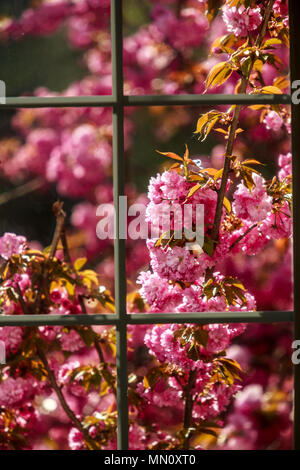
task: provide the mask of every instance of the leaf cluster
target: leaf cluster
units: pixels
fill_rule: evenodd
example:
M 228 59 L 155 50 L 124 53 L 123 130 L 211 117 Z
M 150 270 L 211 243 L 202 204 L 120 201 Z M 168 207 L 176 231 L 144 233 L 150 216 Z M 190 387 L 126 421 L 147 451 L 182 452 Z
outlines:
M 228 276 L 221 280 L 217 280 L 213 277 L 208 280 L 203 286 L 203 294 L 206 296 L 207 300 L 217 296 L 224 296 L 227 306 L 234 306 L 238 305 L 245 306 L 247 305 L 247 301 L 245 295 L 246 290 L 244 286 L 241 281 L 231 276 Z

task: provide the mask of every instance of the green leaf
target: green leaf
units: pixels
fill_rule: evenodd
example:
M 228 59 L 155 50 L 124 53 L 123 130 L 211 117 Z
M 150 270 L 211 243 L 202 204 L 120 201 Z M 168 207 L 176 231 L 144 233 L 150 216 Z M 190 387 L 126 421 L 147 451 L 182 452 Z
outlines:
M 251 71 L 253 63 L 252 64 L 252 59 L 249 55 L 247 58 L 243 59 L 241 67 L 242 72 L 244 76 L 245 77 L 249 77 L 249 75 Z
M 189 347 L 187 351 L 187 356 L 194 361 L 200 360 L 199 359 L 199 353 L 197 345 L 194 343 L 192 343 Z
M 209 73 L 209 74 L 206 80 L 206 89 L 207 91 L 210 87 L 219 86 L 227 81 L 227 80 L 231 75 L 233 71 L 231 64 L 228 62 L 220 62 L 213 67 Z
M 208 331 L 201 328 L 202 329 L 198 329 L 194 332 L 194 336 L 196 343 L 203 346 L 206 348 L 209 339 L 209 335 Z
M 95 340 L 97 339 L 97 334 L 92 328 L 84 327 L 79 327 L 77 331 L 86 345 L 87 346 L 89 347 L 93 345 Z
M 235 50 L 231 47 L 236 43 L 238 39 L 234 34 L 230 33 L 220 37 L 215 40 L 211 46 L 211 52 L 212 52 L 216 49 L 220 49 L 220 50 L 229 54 L 233 53 L 234 51 Z
M 242 171 L 241 174 L 243 181 L 245 185 L 245 186 L 249 189 L 250 193 L 255 186 L 255 184 L 252 176 L 252 172 L 246 171 Z
M 189 176 L 189 181 L 193 182 L 194 181 L 201 181 L 203 183 L 207 182 L 206 181 L 206 180 L 203 176 L 194 174 L 190 175 Z
M 206 169 L 202 169 L 201 172 L 201 173 L 205 173 L 209 175 L 209 176 L 213 176 L 217 174 L 218 172 L 218 170 L 214 168 L 204 168 Z
M 218 437 L 218 433 L 214 430 L 210 428 L 203 428 L 205 427 L 201 428 L 198 430 L 202 433 L 200 434 L 205 434 L 215 436 L 213 437 Z
M 261 90 L 258 91 L 265 94 L 282 94 L 282 92 L 278 87 L 274 86 L 264 86 L 266 87 L 262 87 Z
M 267 40 L 262 44 L 262 45 L 261 49 L 269 48 L 275 45 L 283 44 L 282 43 L 282 41 L 280 39 L 276 38 L 272 38 Z
M 180 328 L 176 330 L 175 331 L 173 335 L 174 337 L 175 342 L 176 341 L 182 336 L 184 329 L 185 328 Z
M 207 237 L 205 237 L 205 239 L 204 244 L 202 248 L 205 253 L 206 253 L 210 256 L 212 256 L 214 251 L 214 241 L 211 239 Z
M 156 367 L 154 368 L 153 368 L 148 372 L 144 378 L 143 382 L 145 388 L 154 388 L 154 387 L 160 379 L 162 375 L 162 374 L 161 370 L 157 367 Z
M 227 136 L 228 135 L 228 131 L 227 131 L 224 129 L 220 128 L 216 128 L 215 130 L 214 128 L 214 131 L 222 134 Z
M 223 174 L 223 169 L 220 169 L 214 176 L 214 180 L 216 181 L 220 178 L 222 178 Z
M 245 291 L 246 290 L 242 282 L 235 278 L 231 277 L 226 277 L 224 280 L 224 281 L 226 284 L 230 284 L 235 286 Z
M 216 123 L 219 121 L 219 116 L 218 116 L 213 119 L 209 121 L 208 122 L 204 129 L 203 135 L 204 133 L 202 140 L 201 138 L 201 142 L 204 142 L 211 131 Z
M 207 113 L 205 114 L 200 116 L 199 120 L 198 118 L 196 129 L 194 133 L 196 133 L 194 134 L 200 133 L 201 135 L 203 127 L 207 124 L 209 117 L 209 113 Z
M 232 210 L 231 208 L 231 204 L 229 200 L 225 197 L 224 196 L 223 204 L 228 214 L 230 214 Z
M 165 231 L 156 242 L 154 246 L 157 247 L 161 246 L 162 240 L 164 239 L 168 232 L 166 231 Z
M 225 298 L 228 305 L 235 305 L 236 303 L 236 296 L 232 288 L 232 287 L 225 285 L 224 284 Z
M 243 0 L 226 0 L 226 5 L 228 5 L 230 7 L 237 7 L 241 5 L 243 2 L 244 4 Z
M 242 290 L 233 285 L 232 288 L 237 297 L 242 301 L 243 305 L 246 305 L 247 303 L 246 297 L 245 296 Z
M 94 416 L 86 416 L 83 421 L 83 428 L 85 429 L 90 427 L 90 426 L 98 424 L 101 420 L 98 418 Z
M 87 260 L 87 258 L 78 258 L 74 263 L 74 267 L 76 271 L 78 271 L 86 264 Z
M 195 185 L 190 189 L 190 190 L 187 196 L 187 200 L 188 199 L 194 195 L 203 185 L 199 183 Z
M 257 160 L 253 159 L 247 159 L 243 161 L 242 164 L 242 165 L 249 164 L 264 165 L 266 165 L 262 163 Z
M 279 76 L 274 80 L 273 85 L 282 90 L 290 86 L 290 81 L 287 76 Z
M 156 150 L 156 152 L 169 158 L 183 162 L 183 158 L 176 154 L 172 152 L 162 152 L 158 150 Z
M 199 140 L 200 138 L 203 142 L 207 137 L 214 126 L 218 121 L 222 115 L 223 114 L 218 111 L 213 110 L 203 115 L 201 115 L 197 122 L 196 130 L 194 132 L 195 134 L 199 134 Z
M 187 144 L 185 144 L 185 152 L 183 158 L 184 162 L 185 161 L 189 160 L 189 150 Z
M 113 376 L 109 370 L 108 371 L 107 367 L 103 367 L 101 373 L 104 379 L 110 386 L 114 386 L 115 381 Z

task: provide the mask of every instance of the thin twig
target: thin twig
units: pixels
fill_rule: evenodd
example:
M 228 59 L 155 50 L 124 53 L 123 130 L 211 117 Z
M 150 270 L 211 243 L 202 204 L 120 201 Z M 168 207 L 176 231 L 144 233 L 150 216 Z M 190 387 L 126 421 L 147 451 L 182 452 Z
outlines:
M 93 343 L 98 355 L 101 365 L 102 363 L 103 368 L 107 370 L 108 372 L 108 367 L 106 363 L 100 343 L 96 338 Z M 78 298 L 79 303 L 81 307 L 82 311 L 83 314 L 87 314 L 86 307 L 84 303 L 84 297 L 81 295 L 79 295 Z M 107 383 L 113 390 L 114 394 L 116 394 L 116 389 L 114 385 L 114 384 L 109 383 L 104 377 L 104 379 Z M 88 326 L 89 331 L 93 331 L 92 330 L 91 326 Z
M 269 0 L 269 2 L 266 7 L 264 19 L 260 32 L 255 43 L 255 44 L 258 48 L 261 44 L 265 36 L 267 29 L 268 23 L 273 7 L 275 0 Z
M 242 106 L 236 106 L 230 129 L 228 140 L 226 148 L 224 164 L 221 185 L 218 191 L 218 195 L 215 215 L 211 237 L 212 237 L 212 240 L 217 242 L 219 237 L 219 229 L 221 221 L 222 215 L 223 205 L 227 184 L 231 161 L 230 157 L 232 156 L 236 131 L 238 127 L 239 119 Z M 243 77 L 240 88 L 239 93 L 245 93 L 247 88 L 248 78 Z
M 84 296 L 79 294 L 78 296 L 78 300 L 83 314 L 87 314 L 86 306 L 85 305 L 84 300 Z
M 43 364 L 46 371 L 48 379 L 53 389 L 54 390 L 63 409 L 73 424 L 82 434 L 89 449 L 93 450 L 97 450 L 100 448 L 90 436 L 88 430 L 84 428 L 82 424 L 67 403 L 61 388 L 58 384 L 54 373 L 49 364 L 45 352 L 37 340 L 36 346 L 38 355 Z M 50 260 L 54 257 L 58 242 L 61 235 L 61 231 L 63 230 L 65 218 L 66 215 L 62 209 L 62 203 L 55 203 L 53 208 L 56 216 L 57 222 L 55 233 L 52 242 L 49 257 Z M 20 288 L 17 284 L 15 287 L 23 313 L 27 315 L 28 310 Z M 101 362 L 104 362 L 103 354 L 99 345 L 95 343 L 95 346 L 98 352 Z M 47 273 L 48 270 L 44 266 L 41 283 L 44 284 Z M 42 286 L 40 286 L 38 297 L 38 305 L 41 300 Z M 38 311 L 38 309 L 34 311 Z
M 63 231 L 64 231 L 64 227 L 66 216 L 66 214 L 63 209 L 63 202 L 59 201 L 57 201 L 53 204 L 52 209 L 54 214 L 56 218 L 56 226 L 50 249 L 49 256 L 49 260 L 53 259 L 54 256 L 60 239 Z
M 31 193 L 45 186 L 45 183 L 42 178 L 36 178 L 22 185 L 15 188 L 14 188 L 10 191 L 5 192 L 0 195 L 0 206 L 6 204 L 11 201 Z
M 48 378 L 50 383 L 56 394 L 63 409 L 71 421 L 78 430 L 82 433 L 85 440 L 89 447 L 93 450 L 98 450 L 98 447 L 90 436 L 87 430 L 83 428 L 82 424 L 67 403 L 60 387 L 57 382 L 54 374 L 52 370 L 49 365 L 47 358 L 43 349 L 37 344 L 37 349 L 38 355 L 42 362 L 47 373 Z
M 54 258 L 60 238 L 61 238 L 61 234 L 64 229 L 66 214 L 63 210 L 63 202 L 57 201 L 52 206 L 53 212 L 56 218 L 56 226 L 50 248 L 49 257 L 45 262 L 42 267 L 41 278 L 39 287 L 35 303 L 34 310 L 36 313 L 40 313 L 41 303 L 43 291 L 46 284 L 48 272 L 48 262 Z
M 23 295 L 21 289 L 17 283 L 14 287 L 18 295 L 18 299 L 22 310 L 24 315 L 28 314 L 28 309 L 26 304 L 23 298 Z
M 189 433 L 189 428 L 191 427 L 193 406 L 194 404 L 193 395 L 192 391 L 195 385 L 196 381 L 197 374 L 197 370 L 191 370 L 189 374 L 188 382 L 185 388 L 185 398 L 184 419 L 184 423 L 183 425 L 185 433 L 183 448 L 188 451 L 189 447 L 189 442 L 190 438 Z
M 246 236 L 259 224 L 256 223 L 254 224 L 246 230 L 246 232 L 242 234 L 242 235 L 238 237 L 238 239 L 233 242 L 229 249 L 229 251 L 233 250 L 236 245 Z
M 63 248 L 64 257 L 64 261 L 69 264 L 71 264 L 71 259 L 68 244 L 66 235 L 65 226 L 63 226 L 61 233 L 61 240 Z

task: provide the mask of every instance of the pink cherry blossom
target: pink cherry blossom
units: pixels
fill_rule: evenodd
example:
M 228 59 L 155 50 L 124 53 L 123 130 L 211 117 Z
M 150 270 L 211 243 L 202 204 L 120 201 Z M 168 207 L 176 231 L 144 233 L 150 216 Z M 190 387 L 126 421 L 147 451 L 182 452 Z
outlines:
M 26 238 L 22 236 L 18 236 L 13 233 L 6 232 L 1 238 L 0 236 L 0 256 L 6 260 L 7 260 L 14 254 L 20 254 L 25 250 L 26 246 Z
M 247 10 L 244 6 L 236 7 L 230 7 L 226 4 L 223 8 L 223 19 L 227 27 L 228 32 L 233 32 L 237 36 L 247 36 L 248 31 L 252 31 L 256 29 L 261 23 L 262 19 L 261 12 L 259 7 L 255 8 L 247 8 Z
M 234 201 L 233 208 L 237 216 L 242 219 L 249 220 L 253 222 L 257 222 L 263 220 L 272 209 L 272 197 L 268 196 L 264 184 L 264 179 L 259 175 L 253 172 L 252 176 L 255 187 L 251 191 L 242 183 L 238 185 L 237 189 L 234 194 Z
M 23 336 L 23 331 L 21 327 L 1 327 L 0 330 L 0 340 L 5 343 L 6 350 L 8 353 L 12 353 L 16 352 L 19 348 L 22 342 Z
M 283 122 L 282 118 L 278 115 L 278 113 L 272 110 L 267 113 L 263 121 L 263 122 L 268 130 L 270 130 L 274 132 L 277 132 L 282 128 Z

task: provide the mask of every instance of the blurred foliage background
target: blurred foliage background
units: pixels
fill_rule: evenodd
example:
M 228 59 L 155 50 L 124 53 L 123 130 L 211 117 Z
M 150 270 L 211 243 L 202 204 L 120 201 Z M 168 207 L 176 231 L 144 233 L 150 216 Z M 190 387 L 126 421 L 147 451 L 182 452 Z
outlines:
M 156 171 L 168 166 L 168 162 L 156 153 L 155 148 L 164 151 L 173 151 L 179 154 L 184 153 L 184 143 L 188 145 L 192 156 L 210 155 L 214 146 L 220 143 L 220 138 L 213 132 L 205 142 L 200 143 L 193 134 L 197 117 L 206 110 L 198 108 L 164 108 L 155 107 L 135 109 L 133 114 L 135 130 L 134 137 L 130 151 L 126 157 L 126 181 L 133 182 L 140 193 L 146 193 L 149 179 Z M 5 81 L 7 89 L 7 96 L 17 96 L 33 93 L 36 88 L 45 87 L 52 91 L 61 92 L 74 82 L 83 78 L 88 72 L 82 60 L 82 52 L 71 47 L 66 39 L 66 31 L 61 27 L 56 33 L 41 37 L 26 37 L 19 41 L 10 41 L 6 43 L 0 43 L 1 71 L 1 79 Z M 13 199 L 4 205 L 0 205 L 0 233 L 8 231 L 24 234 L 28 239 L 38 240 L 44 245 L 49 245 L 54 225 L 51 209 L 52 204 L 58 197 L 55 187 L 44 193 L 33 193 Z M 124 35 L 128 36 L 138 30 L 141 25 L 149 23 L 150 2 L 146 0 L 126 0 L 124 11 Z M 5 15 L 17 17 L 28 7 L 36 3 L 31 0 L 0 0 L 0 17 Z M 12 136 L 14 132 L 10 124 L 15 110 L 1 110 L 0 119 L 0 138 Z M 253 154 L 249 156 L 264 160 L 266 153 L 267 143 L 261 142 L 253 148 Z M 262 170 L 265 176 L 272 176 L 274 172 L 274 162 L 277 155 L 274 151 L 274 158 L 268 155 L 268 166 Z M 7 179 L 0 181 L 0 192 L 4 193 L 13 190 L 13 186 Z M 70 214 L 72 206 L 80 200 L 64 198 L 66 211 Z M 165 128 L 164 137 L 159 133 L 163 120 Z M 208 52 L 200 49 L 196 53 L 200 56 Z

